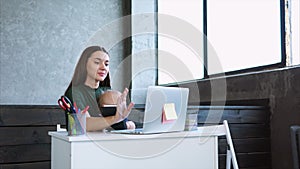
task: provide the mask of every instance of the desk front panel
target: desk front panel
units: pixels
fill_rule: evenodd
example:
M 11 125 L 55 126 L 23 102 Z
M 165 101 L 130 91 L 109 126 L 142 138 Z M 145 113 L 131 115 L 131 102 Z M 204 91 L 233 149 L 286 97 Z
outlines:
M 165 169 L 168 168 L 176 168 L 180 169 L 185 168 L 205 168 L 214 169 L 218 168 L 217 147 L 217 137 L 190 137 L 186 138 L 159 138 L 145 139 L 102 141 L 78 142 L 71 142 L 71 163 L 72 169 L 84 169 L 82 168 L 97 169 L 101 168 L 105 169 L 112 168 L 132 169 L 137 168 L 137 169 L 144 168 L 154 169 L 161 168 Z

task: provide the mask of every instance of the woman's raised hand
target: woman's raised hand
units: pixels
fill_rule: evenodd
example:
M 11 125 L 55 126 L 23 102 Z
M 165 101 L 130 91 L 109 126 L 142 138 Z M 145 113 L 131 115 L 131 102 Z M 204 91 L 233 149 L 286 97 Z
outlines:
M 130 113 L 130 112 L 134 105 L 135 104 L 131 102 L 127 107 L 126 98 L 128 93 L 128 89 L 126 88 L 125 88 L 122 94 L 118 99 L 117 104 L 117 111 L 115 117 L 115 121 L 116 123 L 121 121 L 125 119 Z

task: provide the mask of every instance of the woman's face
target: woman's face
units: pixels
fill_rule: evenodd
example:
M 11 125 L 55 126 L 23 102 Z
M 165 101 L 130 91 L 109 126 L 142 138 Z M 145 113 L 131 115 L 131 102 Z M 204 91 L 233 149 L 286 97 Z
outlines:
M 91 57 L 88 59 L 86 67 L 87 67 L 87 77 L 86 82 L 91 83 L 102 81 L 106 78 L 109 71 L 109 57 L 105 52 L 99 51 L 95 51 L 97 52 L 92 53 Z

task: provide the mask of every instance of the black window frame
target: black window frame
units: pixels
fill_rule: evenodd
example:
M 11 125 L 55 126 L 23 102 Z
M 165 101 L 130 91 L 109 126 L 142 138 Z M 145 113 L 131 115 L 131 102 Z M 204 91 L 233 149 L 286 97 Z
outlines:
M 285 39 L 286 35 L 285 28 L 286 30 L 285 23 L 285 0 L 279 0 L 280 2 L 280 35 L 281 57 L 281 61 L 278 63 L 271 64 L 254 67 L 225 72 L 215 74 L 211 74 L 209 75 L 207 70 L 208 68 L 208 57 L 207 44 L 208 42 L 207 37 L 208 33 L 207 26 L 207 1 L 209 0 L 203 0 L 203 32 L 204 36 L 203 38 L 204 52 L 203 50 L 204 63 L 203 70 L 204 74 L 202 79 L 192 79 L 188 81 L 183 81 L 185 82 L 203 80 L 208 79 L 214 77 L 222 77 L 230 75 L 235 75 L 260 71 L 273 69 L 286 67 L 287 63 L 286 62 L 286 43 Z M 158 85 L 173 85 L 174 83 L 179 84 L 184 82 L 177 82 L 165 84 L 158 84 L 158 70 L 157 73 L 157 79 L 156 81 Z M 156 5 L 155 12 L 158 12 L 158 4 L 156 0 Z M 158 32 L 156 35 L 156 43 L 157 41 L 158 43 Z M 157 42 L 156 47 L 158 48 Z

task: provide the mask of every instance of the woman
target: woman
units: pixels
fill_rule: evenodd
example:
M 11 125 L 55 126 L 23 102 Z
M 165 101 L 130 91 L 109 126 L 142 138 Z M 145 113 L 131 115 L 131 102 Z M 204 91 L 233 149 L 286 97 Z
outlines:
M 84 50 L 78 62 L 71 82 L 66 90 L 65 95 L 82 110 L 87 106 L 90 106 L 87 113 L 86 130 L 89 131 L 101 130 L 121 121 L 126 118 L 129 114 L 134 104 L 130 103 L 127 107 L 126 99 L 128 92 L 127 87 L 119 98 L 117 102 L 117 111 L 115 116 L 102 117 L 99 109 L 97 103 L 100 95 L 105 91 L 111 88 L 110 84 L 109 69 L 109 55 L 107 51 L 102 47 L 96 46 L 90 46 Z

